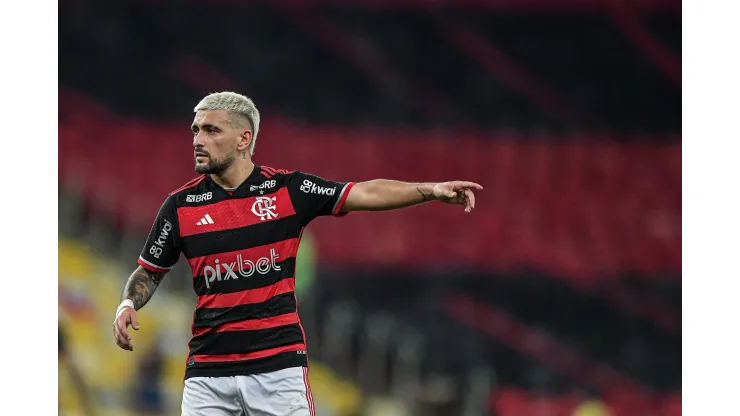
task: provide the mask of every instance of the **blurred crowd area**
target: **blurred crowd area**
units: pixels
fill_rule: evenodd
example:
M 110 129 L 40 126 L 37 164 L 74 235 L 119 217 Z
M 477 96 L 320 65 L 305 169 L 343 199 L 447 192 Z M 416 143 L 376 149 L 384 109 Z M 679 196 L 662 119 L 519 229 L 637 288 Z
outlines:
M 141 330 L 133 334 L 135 352 L 120 351 L 112 338 L 111 324 L 124 284 L 133 269 L 155 214 L 167 194 L 194 177 L 190 127 L 193 106 L 207 93 L 230 89 L 250 96 L 263 114 L 254 163 L 312 173 L 337 181 L 361 181 L 380 177 L 411 181 L 473 180 L 483 185 L 474 214 L 437 203 L 386 213 L 354 213 L 342 219 L 320 218 L 309 226 L 297 259 L 297 296 L 309 346 L 310 378 L 319 416 L 524 416 L 681 415 L 681 4 L 670 0 L 457 0 L 427 0 L 134 1 L 101 2 L 66 0 L 59 3 L 59 386 L 62 415 L 176 415 L 179 409 L 194 300 L 189 266 L 180 261 L 140 314 Z

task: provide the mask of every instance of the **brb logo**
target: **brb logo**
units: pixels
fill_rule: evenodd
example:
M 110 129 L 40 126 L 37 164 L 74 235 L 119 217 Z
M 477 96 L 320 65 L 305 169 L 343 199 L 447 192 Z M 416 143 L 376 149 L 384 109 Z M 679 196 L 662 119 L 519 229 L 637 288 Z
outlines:
M 206 266 L 203 272 L 207 288 L 211 288 L 212 282 L 233 279 L 237 279 L 240 277 L 249 277 L 257 273 L 262 274 L 266 274 L 272 270 L 280 271 L 281 267 L 277 265 L 277 260 L 279 256 L 274 249 L 270 249 L 270 257 L 262 257 L 254 261 L 247 259 L 243 259 L 242 255 L 238 254 L 235 262 L 227 263 L 223 263 L 215 259 L 215 267 L 211 266 Z
M 157 239 L 151 247 L 149 253 L 153 255 L 155 259 L 159 259 L 163 251 L 164 245 L 172 230 L 172 225 L 169 220 L 165 218 L 164 221 L 164 225 Z
M 277 218 L 278 216 L 275 205 L 276 197 L 258 197 L 252 206 L 251 211 L 260 218 L 260 221 Z
M 200 195 L 187 195 L 186 200 L 186 202 L 200 202 L 210 200 L 212 197 L 212 192 L 208 192 Z
M 311 193 L 321 195 L 332 196 L 335 194 L 336 188 L 334 187 L 325 187 L 319 186 L 315 184 L 309 180 L 304 180 L 300 190 L 305 193 Z
M 264 182 L 260 185 L 250 185 L 250 191 L 254 191 L 259 189 L 274 188 L 276 184 L 276 180 L 269 180 Z

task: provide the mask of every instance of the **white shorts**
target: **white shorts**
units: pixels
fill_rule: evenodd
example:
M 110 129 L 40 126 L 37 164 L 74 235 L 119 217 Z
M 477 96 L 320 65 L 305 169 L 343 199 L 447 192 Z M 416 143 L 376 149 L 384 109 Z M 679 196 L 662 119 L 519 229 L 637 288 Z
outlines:
M 307 367 L 293 367 L 277 371 L 244 376 L 224 377 L 193 377 L 185 379 L 182 404 L 182 416 L 315 416 L 313 400 L 308 379 Z

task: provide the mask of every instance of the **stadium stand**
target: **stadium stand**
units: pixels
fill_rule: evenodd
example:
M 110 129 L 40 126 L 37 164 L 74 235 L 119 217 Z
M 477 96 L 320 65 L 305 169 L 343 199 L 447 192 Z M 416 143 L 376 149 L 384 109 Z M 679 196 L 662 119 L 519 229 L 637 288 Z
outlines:
M 646 273 L 680 270 L 680 146 L 641 144 L 615 145 L 605 141 L 586 143 L 574 136 L 568 144 L 549 144 L 545 137 L 528 144 L 509 136 L 493 140 L 459 135 L 453 140 L 428 137 L 423 148 L 417 148 L 424 132 L 385 131 L 383 135 L 388 144 L 380 143 L 367 133 L 353 137 L 350 130 L 304 128 L 266 121 L 257 160 L 264 154 L 270 162 L 340 180 L 368 180 L 375 171 L 412 181 L 440 177 L 446 167 L 453 168 L 448 155 L 455 152 L 467 162 L 453 172 L 453 176 L 478 178 L 491 191 L 480 196 L 480 202 L 492 208 L 486 218 L 454 220 L 458 213 L 437 205 L 385 214 L 381 224 L 368 216 L 354 216 L 340 222 L 318 222 L 315 233 L 325 242 L 325 256 L 330 263 L 367 262 L 391 265 L 419 262 L 444 263 L 446 252 L 474 267 L 512 269 L 526 263 L 576 280 L 603 271 L 633 270 Z M 91 203 L 117 220 L 148 231 L 151 212 L 155 212 L 164 196 L 178 185 L 172 178 L 193 176 L 187 162 L 190 151 L 182 143 L 182 127 L 124 120 L 106 120 L 83 125 L 63 124 L 60 130 L 61 153 L 72 169 L 81 169 L 72 156 L 81 152 L 93 155 L 88 172 L 100 172 L 95 175 L 80 173 L 85 178 L 84 191 Z M 118 164 L 123 154 L 137 154 L 138 164 Z M 105 141 L 90 145 L 81 138 L 106 134 Z M 421 166 L 404 165 L 403 160 L 415 156 L 427 162 Z M 327 160 L 322 156 L 325 148 L 343 155 L 341 159 Z M 440 224 L 438 229 L 425 231 L 421 225 L 430 221 Z M 352 239 L 352 234 L 373 229 L 362 240 Z M 98 199 L 105 195 L 118 201 L 113 204 Z M 132 189 L 141 189 L 136 195 L 120 198 Z M 141 219 L 127 218 L 143 212 L 148 214 Z M 120 167 L 115 171 L 104 170 L 111 165 Z M 395 240 L 393 247 L 381 242 Z M 143 171 L 139 164 L 152 167 Z M 301 144 L 312 143 L 309 150 Z M 60 166 L 64 175 L 68 167 Z
M 340 181 L 386 177 L 412 181 L 471 179 L 484 185 L 473 216 L 432 204 L 384 214 L 355 213 L 340 220 L 319 219 L 309 227 L 317 258 L 315 276 L 300 303 L 311 355 L 311 379 L 319 415 L 660 416 L 681 415 L 681 5 L 673 0 L 535 0 L 463 1 L 315 0 L 150 2 L 132 1 L 104 4 L 83 0 L 66 1 L 59 6 L 59 65 L 60 311 L 75 354 L 101 414 L 135 414 L 125 405 L 138 376 L 134 366 L 145 347 L 159 339 L 166 341 L 164 373 L 166 408 L 178 410 L 193 300 L 188 269 L 179 263 L 143 312 L 133 357 L 119 351 L 109 336 L 109 320 L 155 213 L 167 193 L 193 177 L 190 126 L 193 105 L 206 93 L 230 89 L 251 95 L 264 115 L 254 162 L 276 167 L 302 170 Z M 79 408 L 79 400 L 60 366 L 60 407 Z
M 60 9 L 60 32 L 71 41 L 59 44 L 65 59 L 60 64 L 60 75 L 69 85 L 106 100 L 116 111 L 168 118 L 188 111 L 187 105 L 214 87 L 247 90 L 267 110 L 314 124 L 338 124 L 360 126 L 395 125 L 421 125 L 438 127 L 513 128 L 523 131 L 608 131 L 638 135 L 648 133 L 659 137 L 680 131 L 681 90 L 640 50 L 609 13 L 484 13 L 472 10 L 375 10 L 347 7 L 291 8 L 263 2 L 244 4 L 204 3 L 154 8 L 126 2 L 102 12 L 97 7 Z M 680 20 L 672 13 L 651 13 L 646 20 L 648 42 L 669 37 L 670 54 L 679 49 Z M 192 30 L 206 13 L 228 19 L 210 30 L 212 39 Z M 96 13 L 96 25 L 105 26 L 106 37 L 76 25 L 86 13 Z M 137 88 L 120 91 L 120 85 L 157 85 L 157 89 Z M 552 106 L 569 107 L 569 114 L 561 114 Z M 140 62 L 146 62 L 146 71 L 139 70 Z M 235 52 L 246 59 L 232 59 Z M 680 51 L 673 60 L 680 62 Z

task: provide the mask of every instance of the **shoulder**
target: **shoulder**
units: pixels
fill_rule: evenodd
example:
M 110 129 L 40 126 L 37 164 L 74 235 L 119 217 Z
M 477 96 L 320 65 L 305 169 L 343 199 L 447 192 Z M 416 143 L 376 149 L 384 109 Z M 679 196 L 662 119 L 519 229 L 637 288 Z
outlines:
M 171 192 L 170 192 L 169 196 L 175 197 L 179 194 L 185 193 L 187 191 L 192 191 L 197 189 L 200 184 L 204 182 L 207 175 L 203 174 L 189 181 L 185 184 Z
M 184 185 L 171 192 L 168 196 L 168 199 L 176 208 L 188 203 L 201 202 L 211 201 L 213 195 L 212 189 L 210 189 L 208 181 L 206 179 L 206 175 L 202 175 L 189 181 Z
M 260 166 L 261 170 L 260 174 L 265 177 L 269 179 L 283 177 L 288 177 L 292 176 L 297 172 L 292 170 L 275 168 L 267 166 Z
M 293 178 L 300 172 L 296 171 L 287 169 L 275 168 L 267 166 L 260 166 L 260 175 L 264 177 L 266 182 L 270 184 L 270 187 L 276 187 L 287 186 L 293 182 Z
M 305 179 L 320 178 L 313 174 L 302 171 L 296 170 L 282 169 L 274 168 L 266 166 L 261 166 L 261 174 L 267 178 L 270 179 L 286 180 L 289 181 L 293 179 L 303 180 Z

